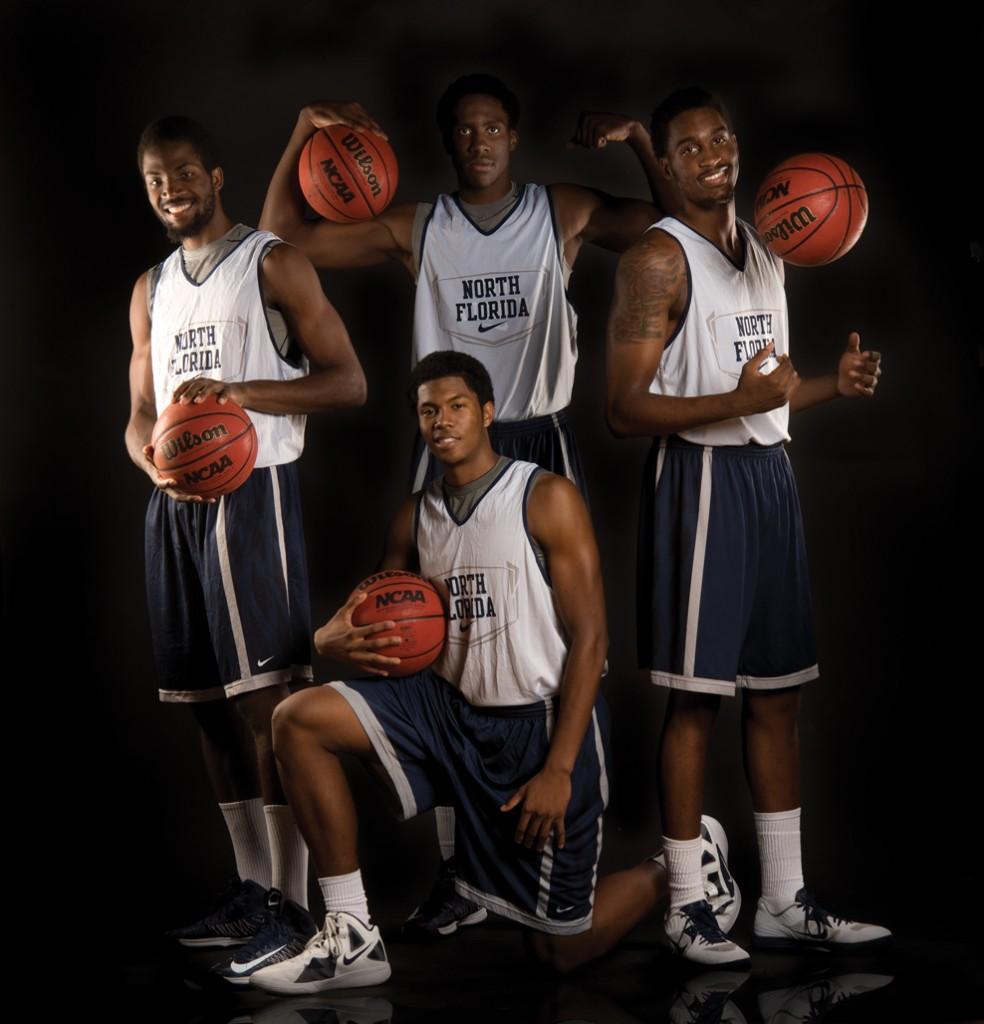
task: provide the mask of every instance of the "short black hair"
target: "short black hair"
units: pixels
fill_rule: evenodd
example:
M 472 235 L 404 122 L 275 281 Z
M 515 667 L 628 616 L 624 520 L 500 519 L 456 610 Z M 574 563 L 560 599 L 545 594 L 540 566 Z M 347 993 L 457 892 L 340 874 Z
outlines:
M 209 132 L 198 122 L 185 116 L 171 115 L 153 121 L 146 126 L 141 134 L 137 149 L 137 158 L 138 168 L 142 170 L 142 163 L 145 152 L 164 143 L 183 141 L 190 143 L 199 157 L 206 171 L 210 172 L 219 165 L 213 140 Z
M 424 357 L 411 371 L 408 395 L 411 409 L 416 415 L 419 387 L 424 383 L 447 377 L 460 377 L 478 398 L 480 406 L 484 406 L 487 402 L 494 402 L 493 386 L 488 371 L 479 360 L 465 353 L 448 350 L 431 353 Z
M 714 94 L 700 86 L 689 86 L 676 90 L 663 99 L 653 112 L 651 123 L 651 134 L 652 144 L 657 157 L 665 157 L 667 152 L 668 129 L 671 121 L 677 116 L 685 111 L 706 107 L 716 110 L 722 117 L 731 131 L 732 121 L 729 113 L 722 100 Z
M 455 106 L 466 95 L 486 95 L 499 99 L 506 113 L 509 130 L 517 128 L 519 123 L 521 110 L 520 103 L 516 95 L 498 78 L 492 75 L 481 73 L 474 73 L 458 78 L 447 87 L 439 100 L 437 110 L 437 122 L 445 149 L 451 152 L 451 133 L 455 123 Z

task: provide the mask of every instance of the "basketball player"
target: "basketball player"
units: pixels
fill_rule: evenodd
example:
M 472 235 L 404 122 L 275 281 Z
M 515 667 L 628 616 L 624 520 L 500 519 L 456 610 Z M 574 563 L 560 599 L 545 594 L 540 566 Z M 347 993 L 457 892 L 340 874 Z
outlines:
M 640 656 L 656 684 L 671 688 L 661 745 L 661 795 L 671 899 L 665 927 L 682 956 L 708 964 L 747 963 L 747 954 L 720 933 L 701 892 L 699 824 L 707 747 L 722 695 L 742 689 L 745 766 L 753 801 L 763 889 L 754 921 L 755 944 L 771 948 L 871 949 L 890 939 L 886 928 L 844 920 L 823 909 L 804 886 L 800 850 L 800 804 L 797 718 L 800 685 L 818 676 L 800 509 L 785 449 L 789 414 L 825 401 L 873 396 L 881 372 L 878 352 L 861 351 L 859 335 L 851 333 L 833 374 L 801 381 L 790 361 L 782 264 L 734 213 L 739 147 L 722 103 L 700 88 L 674 92 L 653 113 L 652 136 L 661 172 L 677 196 L 676 214 L 662 220 L 621 258 L 609 328 L 609 419 L 619 436 L 654 436 L 641 519 Z
M 274 993 L 295 994 L 381 983 L 391 972 L 377 928 L 372 924 L 358 863 L 356 811 L 338 755 L 346 752 L 382 769 L 404 819 L 450 799 L 457 813 L 459 890 L 472 902 L 527 926 L 536 956 L 564 971 L 601 954 L 654 907 L 666 892 L 662 863 L 652 859 L 594 884 L 601 844 L 601 816 L 608 797 L 605 707 L 596 699 L 608 638 L 599 559 L 586 504 L 570 480 L 494 452 L 488 432 L 494 416 L 492 383 L 481 363 L 464 353 L 442 352 L 425 356 L 410 376 L 421 437 L 443 468 L 443 477 L 405 500 L 389 528 L 383 566 L 418 570 L 448 592 L 449 615 L 447 643 L 435 667 L 401 679 L 371 678 L 336 683 L 294 694 L 274 712 L 275 749 L 284 786 L 314 858 L 327 910 L 324 927 L 300 955 L 254 973 L 250 983 Z M 350 615 L 364 595 L 358 593 L 314 635 L 319 650 L 385 676 L 398 650 L 393 639 L 373 637 L 393 622 L 353 629 Z
M 437 123 L 456 175 L 458 190 L 431 203 L 405 202 L 392 205 L 377 218 L 353 225 L 306 220 L 296 174 L 302 147 L 316 130 L 336 123 L 382 133 L 378 125 L 358 103 L 323 102 L 304 108 L 272 179 L 260 223 L 301 248 L 317 267 L 360 267 L 395 259 L 416 279 L 412 364 L 431 352 L 451 349 L 477 356 L 488 368 L 498 400 L 492 439 L 497 452 L 536 463 L 575 482 L 586 496 L 582 465 L 567 418 L 577 357 L 576 316 L 565 295 L 569 275 L 582 245 L 587 242 L 621 252 L 637 239 L 656 216 L 654 205 L 569 184 L 519 186 L 512 178 L 511 158 L 518 145 L 519 100 L 499 79 L 488 75 L 469 75 L 452 83 L 438 102 Z M 410 922 L 421 937 L 439 937 L 485 918 L 484 911 L 453 895 L 453 816 L 438 812 L 438 830 L 444 863 L 438 887 Z M 611 141 L 625 141 L 637 155 L 651 183 L 657 180 L 647 131 L 640 123 L 619 115 L 594 114 L 583 118 L 575 140 L 596 149 Z M 420 444 L 411 489 L 417 490 L 435 475 L 437 463 Z
M 314 269 L 302 254 L 273 235 L 233 222 L 222 208 L 223 173 L 206 130 L 186 117 L 170 117 L 151 123 L 140 137 L 137 160 L 151 206 L 178 247 L 163 263 L 140 276 L 133 291 L 130 314 L 133 348 L 130 366 L 131 411 L 125 437 L 128 454 L 154 485 L 146 520 L 147 582 L 161 701 L 187 704 L 198 722 L 206 765 L 234 847 L 238 874 L 209 916 L 172 934 L 187 947 L 247 945 L 242 963 L 256 962 L 271 931 L 299 945 L 316 929 L 306 910 L 307 854 L 283 795 L 272 754 L 271 717 L 274 706 L 289 693 L 288 682 L 311 679 L 307 579 L 295 461 L 302 451 L 306 414 L 363 403 L 366 383 L 343 324 L 324 296 Z M 156 418 L 170 402 L 199 403 L 210 394 L 248 408 L 259 438 L 255 469 L 242 488 L 216 501 L 183 493 L 177 480 L 157 472 L 149 439 Z M 218 970 L 231 981 L 245 983 L 246 970 L 235 960 Z

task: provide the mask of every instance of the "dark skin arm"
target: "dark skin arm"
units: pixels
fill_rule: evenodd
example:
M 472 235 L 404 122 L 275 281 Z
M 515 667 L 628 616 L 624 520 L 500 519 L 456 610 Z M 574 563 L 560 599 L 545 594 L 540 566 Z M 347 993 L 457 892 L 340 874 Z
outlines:
M 582 245 L 592 243 L 609 250 L 623 252 L 636 242 L 653 223 L 660 218 L 660 213 L 653 205 L 641 200 L 614 197 L 600 191 L 572 184 L 556 184 L 549 187 L 554 206 L 560 236 L 563 240 L 565 261 L 572 267 Z
M 545 552 L 558 613 L 570 641 L 561 683 L 559 712 L 545 765 L 502 806 L 503 813 L 521 807 L 516 830 L 516 842 L 542 850 L 552 833 L 558 848 L 565 846 L 565 815 L 571 796 L 571 773 L 591 718 L 608 643 L 605 607 L 599 555 L 588 511 L 577 489 L 567 479 L 547 473 L 536 483 L 528 501 L 529 530 Z
M 645 174 L 657 213 L 656 220 L 660 216 L 659 211 L 669 211 L 674 203 L 672 191 L 660 170 L 648 130 L 642 123 L 623 114 L 602 112 L 582 112 L 579 116 L 578 124 L 570 143 L 592 149 L 603 149 L 611 142 L 624 142 L 633 150 Z
M 769 375 L 760 374 L 759 368 L 773 352 L 769 345 L 744 364 L 737 387 L 731 392 L 691 397 L 654 395 L 649 392 L 667 340 L 683 313 L 687 297 L 686 265 L 679 245 L 663 231 L 651 231 L 622 257 L 616 277 L 615 297 L 608 325 L 608 416 L 611 429 L 619 436 L 663 436 L 694 427 L 769 410 L 785 404 L 799 385 L 799 378 L 787 356 L 778 357 L 779 366 Z
M 272 414 L 319 413 L 328 409 L 363 405 L 366 397 L 365 378 L 343 322 L 324 295 L 316 273 L 308 259 L 291 245 L 275 245 L 261 264 L 265 302 L 278 308 L 311 364 L 309 375 L 288 381 L 262 380 L 227 382 L 198 378 L 185 382 L 176 389 L 173 400 L 185 403 L 202 400 L 213 393 L 221 401 L 232 399 L 245 408 Z
M 156 404 L 151 357 L 151 325 L 147 307 L 147 274 L 137 280 L 131 297 L 130 318 L 132 349 L 129 371 L 130 413 L 125 433 L 125 443 L 128 455 L 136 466 L 148 475 L 153 484 L 174 500 L 183 502 L 214 503 L 215 499 L 180 492 L 175 478 L 162 476 L 153 464 L 153 450 L 149 443 L 156 419 Z
M 388 676 L 387 667 L 400 664 L 400 659 L 380 652 L 400 644 L 401 640 L 396 636 L 382 637 L 377 635 L 395 628 L 394 621 L 386 621 L 363 627 L 353 626 L 352 616 L 356 608 L 365 600 L 366 592 L 357 588 L 333 617 L 314 633 L 314 646 L 319 653 L 339 662 L 350 664 L 360 671 L 382 676 Z M 411 495 L 404 501 L 390 525 L 380 568 L 391 569 L 412 569 L 414 561 L 412 526 L 416 497 Z
M 306 141 L 319 129 L 334 124 L 343 124 L 365 132 L 372 131 L 386 138 L 379 126 L 358 102 L 321 101 L 306 107 L 301 111 L 291 137 L 270 181 L 259 224 L 261 228 L 272 231 L 299 248 L 318 268 L 335 269 L 370 266 L 392 260 L 402 263 L 412 274 L 412 226 L 417 203 L 395 203 L 376 218 L 353 224 L 337 224 L 321 219 L 311 221 L 304 219 L 305 203 L 298 181 L 297 166 Z

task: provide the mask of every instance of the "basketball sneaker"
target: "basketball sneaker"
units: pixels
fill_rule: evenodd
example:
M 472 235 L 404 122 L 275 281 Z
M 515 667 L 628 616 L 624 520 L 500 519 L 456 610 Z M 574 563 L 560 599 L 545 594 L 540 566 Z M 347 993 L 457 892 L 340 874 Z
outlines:
M 442 862 L 439 876 L 433 892 L 422 905 L 415 909 L 403 926 L 402 938 L 412 941 L 432 941 L 450 936 L 460 928 L 480 923 L 487 918 L 487 910 L 457 893 L 454 886 L 456 871 L 453 857 Z
M 201 948 L 218 948 L 244 945 L 252 938 L 263 922 L 266 906 L 266 891 L 254 881 L 235 878 L 228 883 L 217 898 L 211 911 L 203 918 L 189 925 L 168 931 L 166 935 L 186 947 Z
M 744 950 L 726 937 L 721 929 L 707 900 L 699 900 L 667 911 L 665 919 L 665 931 L 674 951 L 685 959 L 705 966 L 745 968 L 750 967 L 750 958 Z
M 859 953 L 882 948 L 891 943 L 891 932 L 886 928 L 876 925 L 850 921 L 836 916 L 820 906 L 808 890 L 801 888 L 791 902 L 784 900 L 759 899 L 753 926 L 755 947 L 769 949 L 817 949 L 823 951 Z
M 721 930 L 725 935 L 731 930 L 738 916 L 741 906 L 740 891 L 727 866 L 728 841 L 722 825 L 716 819 L 703 814 L 700 825 L 700 833 L 702 841 L 702 868 L 705 895 Z
M 314 935 L 300 953 L 291 958 L 256 970 L 249 977 L 250 984 L 268 992 L 284 995 L 311 993 L 380 984 L 390 978 L 391 970 L 378 927 L 363 922 L 354 915 L 340 911 L 327 913 L 321 930 Z
M 250 941 L 229 960 L 216 964 L 212 968 L 213 973 L 231 984 L 244 986 L 249 984 L 249 975 L 262 968 L 286 960 L 302 952 L 307 942 L 317 932 L 317 925 L 307 910 L 293 901 L 285 899 L 279 889 L 271 888 L 266 895 L 266 910 L 262 924 Z

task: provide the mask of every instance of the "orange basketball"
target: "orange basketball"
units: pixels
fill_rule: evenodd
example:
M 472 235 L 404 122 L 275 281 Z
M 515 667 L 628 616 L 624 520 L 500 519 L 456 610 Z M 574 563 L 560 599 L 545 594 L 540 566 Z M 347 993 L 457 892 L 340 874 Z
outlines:
M 208 497 L 215 497 L 232 492 L 245 483 L 256 461 L 258 445 L 255 428 L 246 411 L 231 399 L 221 404 L 216 397 L 211 395 L 199 403 L 171 403 L 158 418 L 151 436 L 154 464 L 161 474 L 176 480 L 178 491 Z
M 390 620 L 396 623 L 396 628 L 376 635 L 381 637 L 398 636 L 405 642 L 399 647 L 383 648 L 381 654 L 401 658 L 401 665 L 385 667 L 389 676 L 402 677 L 417 673 L 434 662 L 442 651 L 446 632 L 446 612 L 438 592 L 428 580 L 416 574 L 395 570 L 384 570 L 364 580 L 358 587 L 367 591 L 368 597 L 355 608 L 352 618 L 353 625 L 362 626 Z
M 836 157 L 827 154 L 809 153 L 788 159 L 772 170 L 759 188 L 755 202 L 755 226 L 770 249 L 785 261 L 798 266 L 817 266 L 837 260 L 852 248 L 864 229 L 868 212 L 868 198 L 863 182 L 850 165 Z
M 398 183 L 398 167 L 394 152 L 386 140 L 372 132 L 364 133 L 343 125 L 332 125 L 316 132 L 306 143 L 301 155 L 298 170 L 302 193 L 312 209 L 325 219 L 341 223 L 361 221 L 372 218 L 382 212 L 392 200 Z

